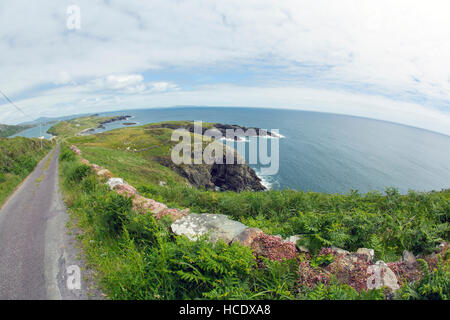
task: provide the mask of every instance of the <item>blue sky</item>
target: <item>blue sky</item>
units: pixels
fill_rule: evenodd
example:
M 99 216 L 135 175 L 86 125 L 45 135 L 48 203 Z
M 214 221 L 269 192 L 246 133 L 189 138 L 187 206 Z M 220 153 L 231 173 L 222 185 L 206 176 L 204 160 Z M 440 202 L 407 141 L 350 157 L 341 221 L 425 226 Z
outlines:
M 450 3 L 445 0 L 399 0 L 395 1 L 347 0 L 283 0 L 199 0 L 105 1 L 95 0 L 55 1 L 43 0 L 31 3 L 23 0 L 5 0 L 0 3 L 0 88 L 33 118 L 115 110 L 185 105 L 266 107 L 295 109 L 355 115 L 396 122 L 450 134 L 450 21 L 448 17 Z M 0 99 L 0 123 L 16 123 L 30 120 Z M 80 7 L 81 30 L 68 30 L 67 24 L 69 4 Z

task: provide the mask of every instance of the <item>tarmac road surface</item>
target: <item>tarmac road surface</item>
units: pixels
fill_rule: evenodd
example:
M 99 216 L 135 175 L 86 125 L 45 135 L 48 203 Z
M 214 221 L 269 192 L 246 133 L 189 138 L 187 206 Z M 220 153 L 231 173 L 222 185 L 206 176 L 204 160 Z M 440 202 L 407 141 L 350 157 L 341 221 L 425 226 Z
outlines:
M 85 280 L 83 263 L 79 258 L 79 252 L 75 245 L 74 235 L 69 235 L 66 225 L 69 220 L 59 187 L 58 170 L 58 157 L 60 150 L 59 145 L 43 159 L 32 173 L 12 195 L 0 210 L 0 300 L 24 300 L 47 299 L 51 300 L 95 299 Z

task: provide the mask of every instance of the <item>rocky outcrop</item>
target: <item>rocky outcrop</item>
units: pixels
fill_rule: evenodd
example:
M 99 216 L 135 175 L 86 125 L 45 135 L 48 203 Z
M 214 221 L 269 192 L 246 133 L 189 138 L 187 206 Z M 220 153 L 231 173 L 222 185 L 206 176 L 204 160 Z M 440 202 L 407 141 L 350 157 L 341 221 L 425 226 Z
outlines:
M 176 165 L 170 160 L 160 160 L 160 163 L 170 168 L 177 173 L 188 180 L 191 184 L 197 187 L 203 187 L 210 190 L 214 190 L 218 188 L 223 191 L 233 191 L 237 192 L 246 191 L 263 191 L 267 189 L 262 185 L 261 180 L 256 174 L 254 170 L 243 160 L 236 150 L 223 146 L 224 150 L 222 161 L 217 161 L 212 164 L 192 164 L 188 165 L 184 164 Z M 234 162 L 227 165 L 226 156 L 227 149 L 234 155 Z M 192 158 L 195 159 L 195 154 L 192 152 Z
M 217 123 L 212 123 L 212 126 L 204 126 L 203 125 L 201 135 L 217 136 L 211 133 L 218 132 L 224 137 L 230 138 L 236 140 L 240 140 L 245 137 L 261 136 L 265 136 L 274 137 L 278 138 L 279 136 L 264 129 L 253 127 L 248 127 L 236 125 L 223 124 Z M 194 122 L 188 122 L 180 123 L 176 122 L 170 123 L 166 123 L 154 124 L 147 127 L 152 128 L 168 128 L 173 130 L 182 128 L 194 134 Z M 237 134 L 231 137 L 227 137 L 227 130 L 232 130 L 237 133 L 242 132 L 244 134 Z
M 100 125 L 104 125 L 110 123 L 118 121 L 122 121 L 127 120 L 132 117 L 128 115 L 124 116 L 119 116 L 111 118 L 112 119 L 105 120 L 99 123 Z

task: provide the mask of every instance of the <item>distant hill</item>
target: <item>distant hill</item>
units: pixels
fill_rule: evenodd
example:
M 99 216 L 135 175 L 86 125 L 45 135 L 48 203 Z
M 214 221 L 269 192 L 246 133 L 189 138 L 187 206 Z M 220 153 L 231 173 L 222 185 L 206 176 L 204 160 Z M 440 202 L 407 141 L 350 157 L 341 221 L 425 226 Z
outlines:
M 81 114 L 77 115 L 74 115 L 58 117 L 42 117 L 35 119 L 36 120 L 21 123 L 18 125 L 30 125 L 47 124 L 54 123 L 60 121 L 64 121 L 82 117 L 89 116 L 94 116 L 96 115 L 88 114 Z
M 0 124 L 0 138 L 3 137 L 8 137 L 25 130 L 31 128 L 35 126 L 33 125 L 8 125 Z

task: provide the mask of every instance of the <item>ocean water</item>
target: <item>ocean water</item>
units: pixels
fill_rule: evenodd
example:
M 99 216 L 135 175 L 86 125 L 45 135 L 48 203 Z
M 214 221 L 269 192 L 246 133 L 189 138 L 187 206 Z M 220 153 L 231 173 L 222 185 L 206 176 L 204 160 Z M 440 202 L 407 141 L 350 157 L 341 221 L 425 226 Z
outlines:
M 347 193 L 353 190 L 359 190 L 362 194 L 372 190 L 384 191 L 386 187 L 394 187 L 404 194 L 409 190 L 426 191 L 450 188 L 450 137 L 445 135 L 411 127 L 375 120 L 349 116 L 321 113 L 290 110 L 245 108 L 182 107 L 172 108 L 122 111 L 118 112 L 102 113 L 101 116 L 112 115 L 132 115 L 132 119 L 107 125 L 106 130 L 123 127 L 123 122 L 135 122 L 139 125 L 154 122 L 172 120 L 197 120 L 271 129 L 278 129 L 283 138 L 279 139 L 279 171 L 276 175 L 261 176 L 265 184 L 272 189 L 283 189 L 288 188 L 309 191 L 332 193 Z M 252 165 L 256 172 L 260 174 L 260 165 Z M 30 131 L 21 134 L 30 136 Z

